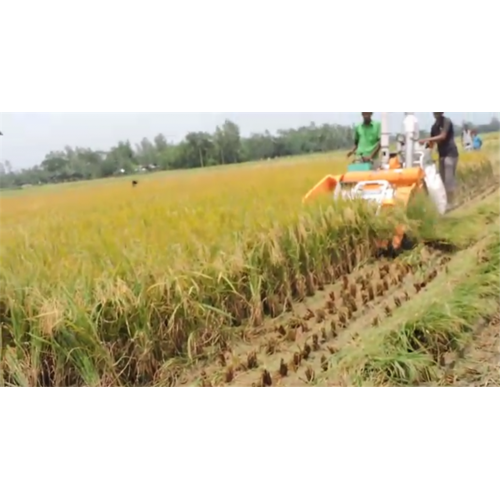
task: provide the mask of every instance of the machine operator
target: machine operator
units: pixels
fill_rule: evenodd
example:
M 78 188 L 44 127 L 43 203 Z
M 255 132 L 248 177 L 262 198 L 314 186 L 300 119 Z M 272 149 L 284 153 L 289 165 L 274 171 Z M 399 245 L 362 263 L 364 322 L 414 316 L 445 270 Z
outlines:
M 359 162 L 371 163 L 373 169 L 379 168 L 379 155 L 381 148 L 382 128 L 381 123 L 373 120 L 373 112 L 362 112 L 363 122 L 356 127 L 355 134 L 354 146 L 347 156 L 349 158 L 356 154 Z

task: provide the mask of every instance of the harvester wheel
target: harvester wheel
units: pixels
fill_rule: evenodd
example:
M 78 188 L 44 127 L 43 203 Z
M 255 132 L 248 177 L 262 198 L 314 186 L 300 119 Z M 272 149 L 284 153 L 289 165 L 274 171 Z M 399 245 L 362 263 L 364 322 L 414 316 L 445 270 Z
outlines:
M 400 245 L 396 249 L 391 241 L 387 246 L 388 247 L 378 249 L 376 255 L 377 258 L 387 258 L 392 259 L 396 258 L 405 252 L 410 251 L 414 249 L 416 245 L 414 241 L 405 233 L 402 238 Z
M 414 241 L 409 237 L 407 233 L 405 233 L 398 248 L 394 248 L 392 244 L 390 245 L 392 257 L 395 258 L 405 252 L 410 251 L 414 249 L 416 245 Z
M 409 251 L 413 250 L 416 246 L 416 243 L 405 233 L 402 240 L 401 249 L 404 253 L 404 251 Z

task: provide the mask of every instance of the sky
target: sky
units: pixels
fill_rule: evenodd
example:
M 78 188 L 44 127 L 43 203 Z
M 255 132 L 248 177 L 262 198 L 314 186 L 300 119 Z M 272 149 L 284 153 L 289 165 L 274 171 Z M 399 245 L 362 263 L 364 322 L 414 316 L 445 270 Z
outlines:
M 318 124 L 327 123 L 336 123 L 349 125 L 360 120 L 360 113 L 308 112 L 292 112 L 284 113 L 260 112 L 150 113 L 113 113 L 79 112 L 57 113 L 42 112 L 24 113 L 4 113 L 0 114 L 0 130 L 5 135 L 0 137 L 0 161 L 9 160 L 15 169 L 30 168 L 35 165 L 41 163 L 48 152 L 61 149 L 68 145 L 104 150 L 109 149 L 121 140 L 129 140 L 134 144 L 138 143 L 145 137 L 152 139 L 161 132 L 172 142 L 179 142 L 189 131 L 212 131 L 227 118 L 239 125 L 244 136 L 267 129 L 272 132 L 285 128 L 294 128 L 314 122 Z M 460 123 L 465 119 L 477 123 L 487 123 L 496 113 L 463 112 L 448 114 L 452 119 Z M 391 132 L 399 132 L 404 114 L 395 112 L 390 115 Z M 422 127 L 429 128 L 432 122 L 432 112 L 417 113 Z

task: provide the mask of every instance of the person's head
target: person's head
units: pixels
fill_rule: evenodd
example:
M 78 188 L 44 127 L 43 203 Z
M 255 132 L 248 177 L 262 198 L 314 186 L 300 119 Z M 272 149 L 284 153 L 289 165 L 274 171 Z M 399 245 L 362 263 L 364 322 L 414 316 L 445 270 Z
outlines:
M 362 112 L 363 122 L 368 125 L 369 124 L 370 124 L 372 120 L 373 112 Z
M 434 117 L 436 121 L 441 121 L 444 116 L 444 112 L 433 112 Z

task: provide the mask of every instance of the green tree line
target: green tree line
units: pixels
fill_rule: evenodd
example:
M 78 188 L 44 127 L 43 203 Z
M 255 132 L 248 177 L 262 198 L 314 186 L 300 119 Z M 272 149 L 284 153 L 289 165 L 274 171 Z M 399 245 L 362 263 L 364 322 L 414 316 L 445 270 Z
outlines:
M 25 170 L 14 170 L 8 161 L 0 164 L 0 188 L 9 189 L 30 185 L 67 182 L 96 179 L 151 171 L 189 169 L 219 165 L 237 164 L 252 161 L 262 161 L 276 158 L 347 149 L 352 146 L 354 137 L 354 127 L 331 124 L 315 125 L 315 123 L 296 129 L 279 130 L 274 135 L 268 131 L 243 137 L 237 124 L 228 120 L 211 134 L 206 132 L 191 132 L 179 143 L 175 144 L 168 141 L 164 135 L 160 134 L 152 140 L 145 138 L 138 144 L 132 145 L 130 141 L 120 142 L 108 151 L 98 151 L 87 148 L 74 148 L 67 146 L 61 151 L 53 151 L 47 154 L 41 164 Z M 500 130 L 500 124 L 495 117 L 488 125 L 472 126 L 480 133 Z
M 29 184 L 43 184 L 96 179 L 148 171 L 188 169 L 221 165 L 237 164 L 250 161 L 259 161 L 283 157 L 331 151 L 349 147 L 353 141 L 353 128 L 348 126 L 325 124 L 319 126 L 313 123 L 297 129 L 281 130 L 272 135 L 269 131 L 253 134 L 248 137 L 242 137 L 239 126 L 228 120 L 211 134 L 206 132 L 191 132 L 179 143 L 175 144 L 168 141 L 162 133 L 152 140 L 145 138 L 138 144 L 132 145 L 130 141 L 120 142 L 108 151 L 97 151 L 87 148 L 74 148 L 67 146 L 61 151 L 53 151 L 48 153 L 40 165 L 21 171 L 14 171 L 8 162 L 0 166 L 0 187 L 6 188 L 18 187 Z

